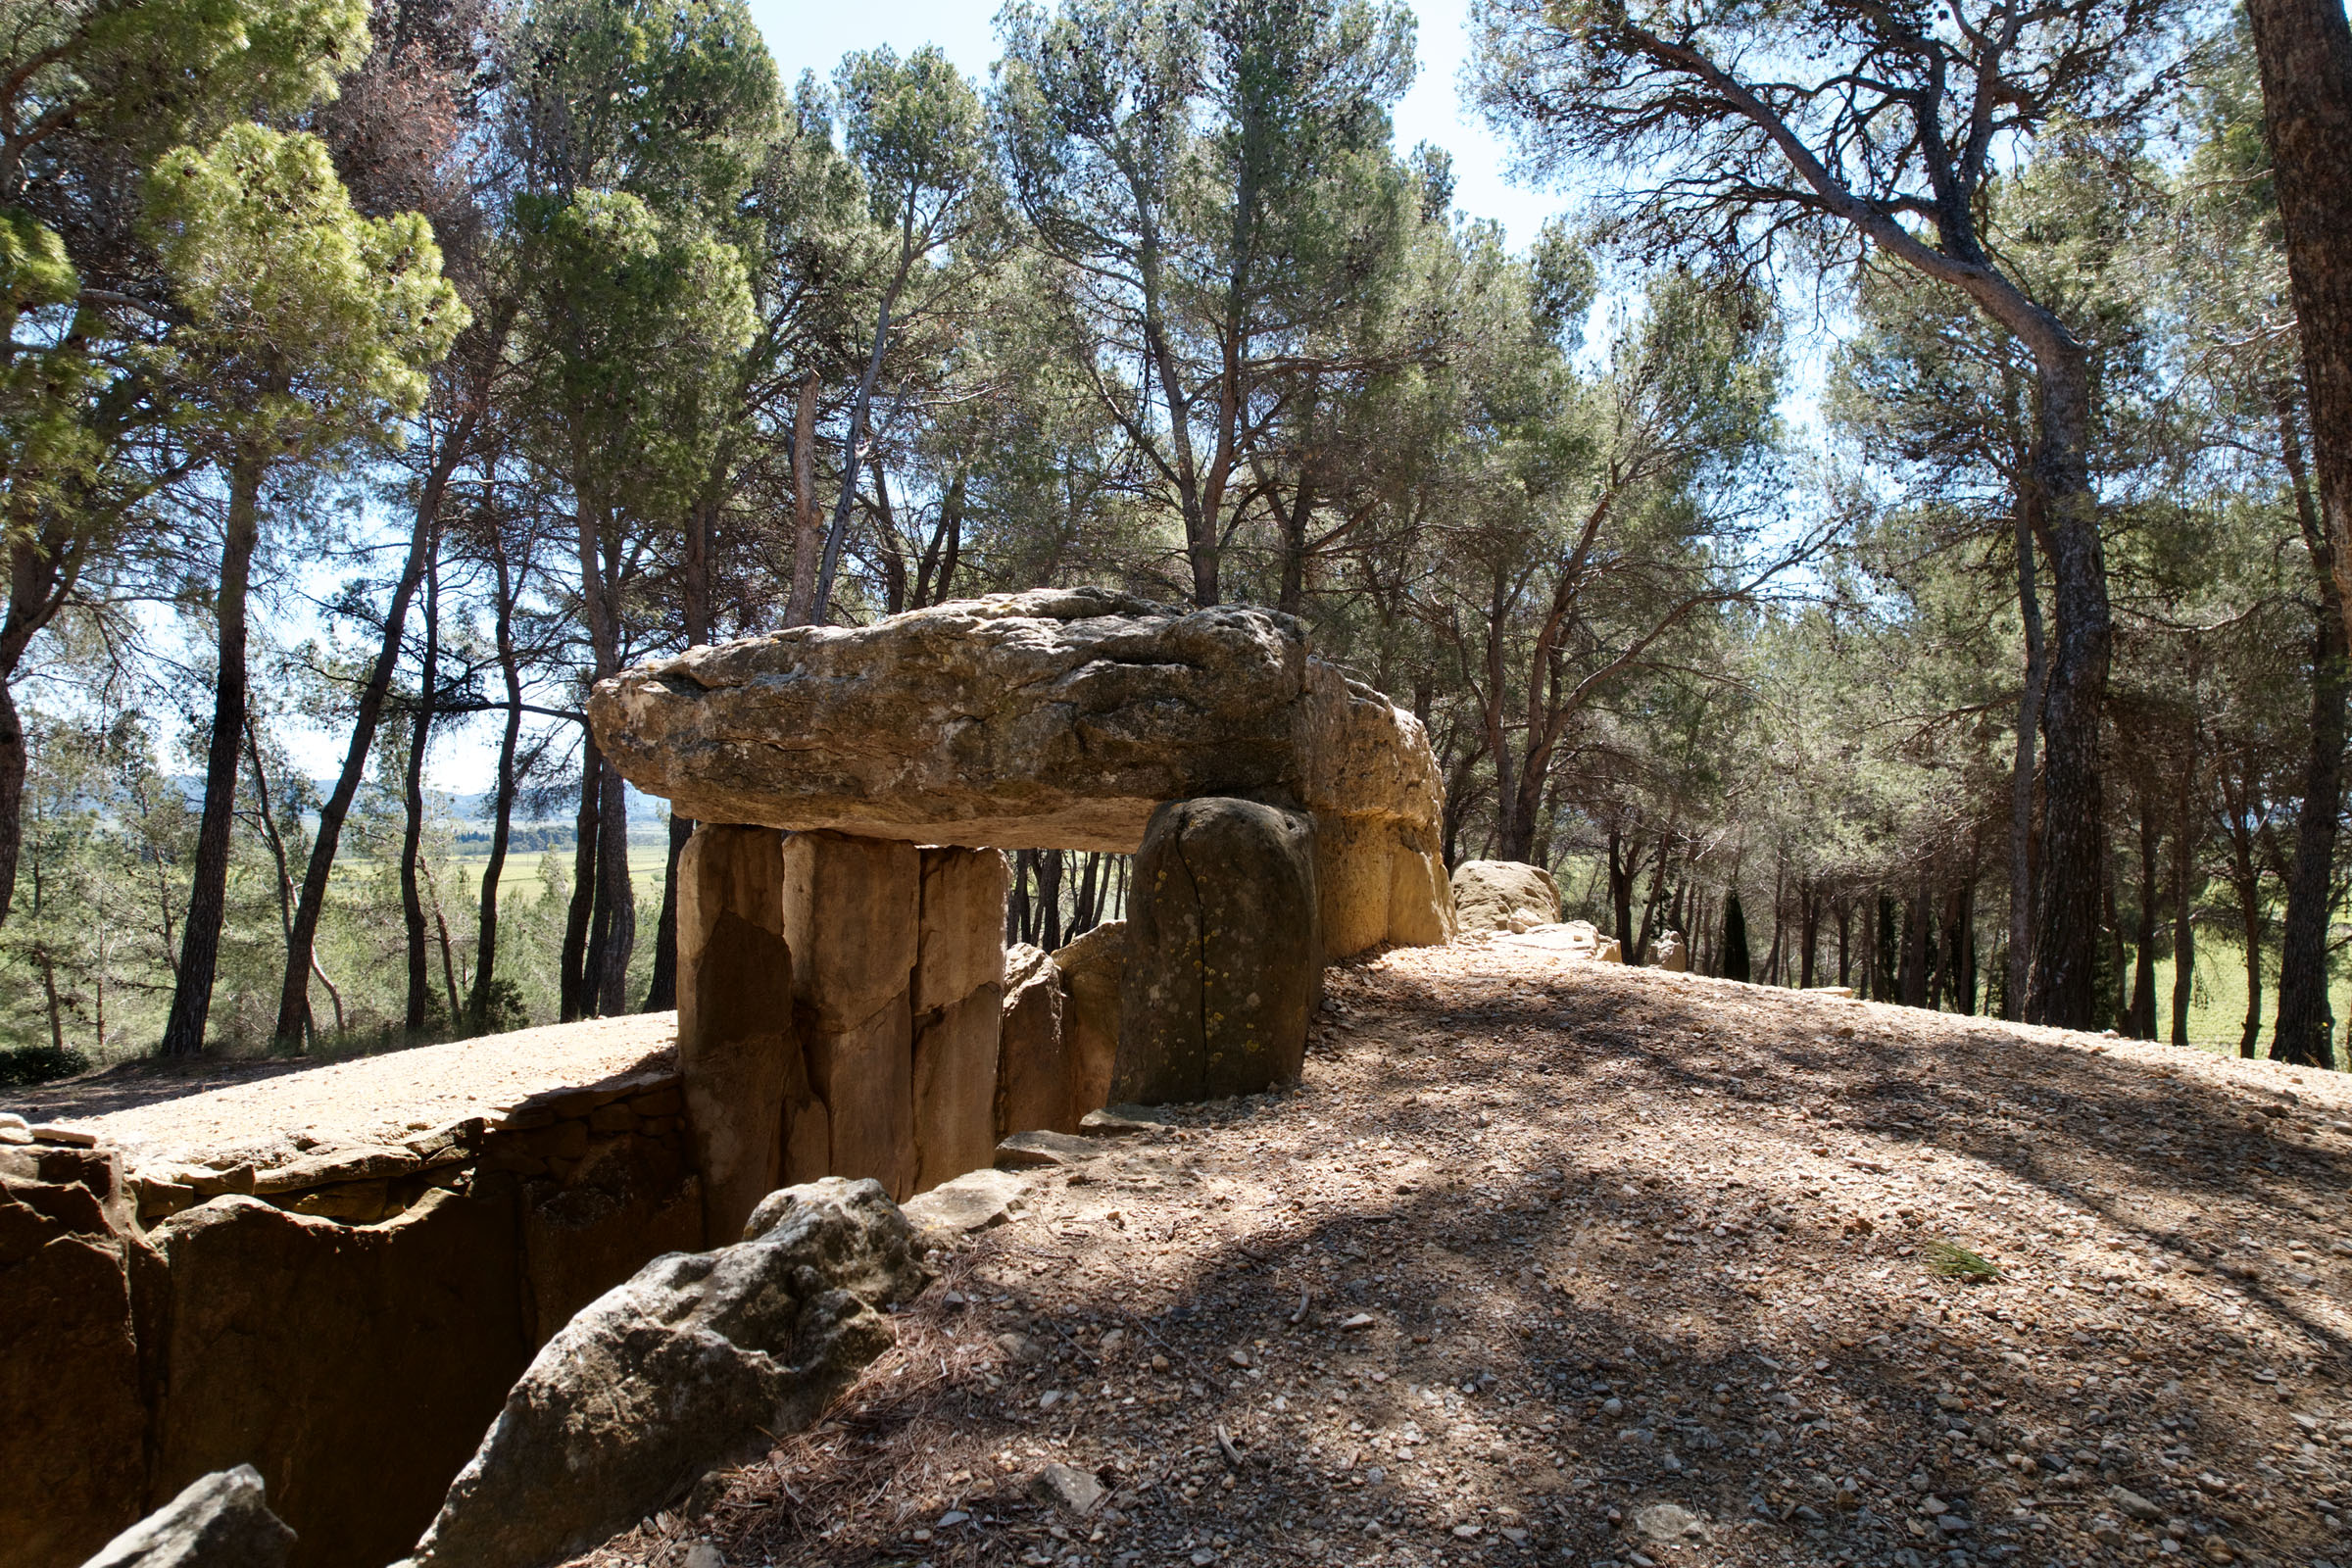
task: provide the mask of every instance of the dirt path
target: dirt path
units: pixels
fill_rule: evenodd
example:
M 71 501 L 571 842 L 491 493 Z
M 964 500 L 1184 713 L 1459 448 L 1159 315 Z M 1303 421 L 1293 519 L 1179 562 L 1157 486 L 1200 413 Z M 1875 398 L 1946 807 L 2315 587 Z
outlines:
M 1332 1003 L 1297 1093 L 1181 1112 L 1173 1129 L 1110 1142 L 1103 1156 L 1041 1174 L 1024 1211 L 943 1259 L 943 1281 L 902 1318 L 902 1339 L 825 1424 L 741 1473 L 700 1517 L 661 1516 L 585 1562 L 674 1565 L 708 1538 L 727 1564 L 1599 1564 L 2351 1563 L 2352 1401 L 2344 1392 L 2352 1292 L 2352 1096 L 2343 1080 L 2149 1047 L 1573 961 L 1500 946 L 1401 953 L 1331 975 Z M 1051 1464 L 1097 1478 L 1109 1497 L 1084 1517 L 1034 1498 Z M 1935 1242 L 1981 1253 L 2002 1277 L 1974 1285 L 1934 1272 Z

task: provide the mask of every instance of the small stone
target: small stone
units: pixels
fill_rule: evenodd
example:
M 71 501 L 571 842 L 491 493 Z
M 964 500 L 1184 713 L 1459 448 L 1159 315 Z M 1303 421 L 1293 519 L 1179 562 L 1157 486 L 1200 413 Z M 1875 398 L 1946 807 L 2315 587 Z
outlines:
M 1703 1541 L 1706 1534 L 1703 1524 L 1690 1511 L 1674 1503 L 1659 1503 L 1641 1509 L 1634 1515 L 1633 1524 L 1637 1533 L 1655 1543 L 1667 1544 Z
M 1088 1517 L 1102 1504 L 1105 1491 L 1096 1478 L 1086 1472 L 1062 1463 L 1054 1463 L 1045 1467 L 1031 1484 L 1031 1493 L 1039 1501 L 1057 1506 L 1076 1517 Z
M 1165 1373 L 1170 1370 L 1171 1364 L 1166 1355 L 1155 1351 L 1151 1358 L 1151 1365 L 1152 1370 L 1157 1373 Z
M 934 1528 L 948 1529 L 967 1522 L 971 1516 L 964 1510 L 949 1510 L 941 1515 Z
M 725 1558 L 716 1545 L 706 1540 L 694 1542 L 688 1549 L 683 1560 L 684 1568 L 726 1568 Z
M 1375 1320 L 1371 1314 L 1358 1312 L 1342 1321 L 1339 1326 L 1341 1330 L 1352 1332 L 1370 1329 L 1375 1325 Z
M 32 1140 L 58 1146 L 85 1148 L 96 1147 L 98 1140 L 95 1134 L 55 1124 L 39 1124 L 30 1126 L 29 1130 Z
M 2201 1548 L 2202 1553 L 2209 1561 L 2219 1564 L 2228 1564 L 2234 1561 L 2234 1554 L 2227 1543 L 2217 1536 L 2210 1536 L 2204 1539 Z
M 1040 1396 L 1039 1408 L 1043 1410 L 1052 1410 L 1068 1396 L 1059 1390 L 1051 1390 Z
M 1017 1332 L 1007 1332 L 997 1335 L 994 1342 L 1011 1360 L 1025 1364 L 1032 1364 L 1044 1360 L 1044 1350 L 1036 1342 L 1025 1335 Z
M 1465 1541 L 1476 1540 L 1480 1533 L 1480 1527 L 1474 1524 L 1463 1524 L 1453 1526 L 1450 1533 L 1457 1539 Z
M 2132 1518 L 2146 1522 L 2160 1522 L 2164 1517 L 2163 1510 L 2148 1498 L 2118 1484 L 2110 1489 L 2108 1496 L 2120 1509 Z

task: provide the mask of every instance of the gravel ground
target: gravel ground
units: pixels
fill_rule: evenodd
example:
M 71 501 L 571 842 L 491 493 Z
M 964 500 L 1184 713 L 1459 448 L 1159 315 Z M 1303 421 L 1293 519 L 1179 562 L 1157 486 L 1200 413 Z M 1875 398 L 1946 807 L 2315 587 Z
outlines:
M 943 1279 L 901 1317 L 901 1340 L 820 1426 L 580 1561 L 595 1565 L 1100 1564 L 1891 1564 L 2221 1562 L 2352 1565 L 2352 1396 L 2346 1396 L 2352 1098 L 2343 1079 L 2148 1046 L 1605 965 L 1497 944 L 1401 952 L 1330 974 L 1330 1003 L 1297 1092 L 1179 1111 L 1168 1129 L 1106 1142 L 1103 1155 L 1042 1173 L 1021 1213 L 936 1258 Z M 1952 1277 L 1983 1259 L 1998 1279 Z
M 0 1093 L 0 1108 L 84 1130 L 126 1148 L 134 1165 L 166 1158 L 223 1164 L 246 1158 L 261 1166 L 277 1164 L 310 1146 L 343 1147 L 388 1143 L 520 1101 L 544 1089 L 594 1085 L 674 1054 L 675 1013 L 665 1012 L 530 1029 L 477 1039 L 323 1061 L 290 1059 L 131 1062 L 39 1089 Z

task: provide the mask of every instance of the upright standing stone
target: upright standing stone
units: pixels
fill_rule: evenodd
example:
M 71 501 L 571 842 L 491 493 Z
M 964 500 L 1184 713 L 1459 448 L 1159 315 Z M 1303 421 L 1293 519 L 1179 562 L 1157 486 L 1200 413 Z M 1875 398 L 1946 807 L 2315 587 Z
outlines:
M 1074 1097 L 1065 1039 L 1060 968 L 1051 955 L 1024 943 L 1005 952 L 1006 977 L 1003 1010 L 995 1123 L 998 1136 L 1038 1129 L 1073 1132 L 1082 1113 L 1073 1111 Z
M 1120 1025 L 1129 924 L 1123 920 L 1101 923 L 1051 955 L 1060 976 L 1063 1045 L 1073 1117 L 1108 1104 L 1121 1035 Z
M 1461 932 L 1521 932 L 1560 922 L 1561 906 L 1557 883 L 1546 869 L 1523 862 L 1494 860 L 1472 860 L 1455 867 L 1451 879 L 1451 896 Z
M 812 831 L 792 834 L 783 843 L 784 936 L 794 959 L 795 1011 L 814 1094 L 826 1108 L 826 1148 L 815 1148 L 815 1125 L 792 1126 L 786 1148 L 787 1180 L 799 1182 L 826 1174 L 875 1178 L 896 1200 L 912 1196 L 916 1175 L 913 1114 L 911 988 L 918 948 L 920 857 L 914 844 Z
M 679 856 L 677 923 L 680 1070 L 703 1197 L 705 1245 L 723 1245 L 735 1238 L 760 1199 L 779 1186 L 787 1106 L 796 1106 L 806 1119 L 812 1096 L 794 1029 L 793 956 L 784 935 L 782 835 L 771 828 L 700 823 Z
M 1170 803 L 1154 812 L 1135 861 L 1129 902 L 1119 1054 L 1110 1095 L 1115 1100 L 1149 1104 L 1206 1100 L 1250 1093 L 1298 1079 L 1324 957 L 1318 918 L 1313 822 L 1303 813 L 1240 800 L 1210 799 Z
M 917 1192 L 993 1163 L 1004 971 L 1004 926 L 1008 872 L 1001 851 L 953 848 L 921 849 L 918 954 L 913 978 L 913 1091 Z

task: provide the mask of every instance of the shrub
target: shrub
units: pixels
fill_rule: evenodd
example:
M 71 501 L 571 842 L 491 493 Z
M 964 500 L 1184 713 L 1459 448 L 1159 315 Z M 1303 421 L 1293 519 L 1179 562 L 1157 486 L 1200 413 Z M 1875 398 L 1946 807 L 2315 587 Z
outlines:
M 74 1075 L 89 1070 L 89 1058 L 77 1049 L 43 1045 L 0 1050 L 0 1087 L 28 1087 Z

